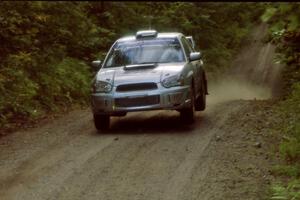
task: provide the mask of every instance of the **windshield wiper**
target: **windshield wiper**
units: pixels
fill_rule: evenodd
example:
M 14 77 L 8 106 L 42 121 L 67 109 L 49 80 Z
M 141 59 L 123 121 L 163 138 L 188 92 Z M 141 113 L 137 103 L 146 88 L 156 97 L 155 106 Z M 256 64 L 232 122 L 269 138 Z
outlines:
M 141 65 L 148 64 L 152 64 L 156 66 L 158 65 L 158 62 L 142 62 L 140 63 L 136 63 L 136 65 Z

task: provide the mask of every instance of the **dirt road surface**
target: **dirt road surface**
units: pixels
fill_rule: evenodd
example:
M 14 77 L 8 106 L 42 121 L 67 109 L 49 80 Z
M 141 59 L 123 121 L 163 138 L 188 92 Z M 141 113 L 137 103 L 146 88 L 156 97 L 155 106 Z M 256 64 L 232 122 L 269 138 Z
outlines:
M 0 184 L 0 199 L 18 199 L 22 200 L 41 199 L 131 199 L 165 199 L 188 199 L 256 199 L 261 195 L 268 176 L 269 160 L 252 158 L 256 150 L 250 143 L 243 151 L 230 149 L 245 143 L 245 139 L 238 137 L 245 135 L 240 131 L 232 128 L 232 122 L 228 121 L 231 115 L 250 105 L 248 101 L 232 101 L 227 103 L 216 104 L 203 113 L 196 114 L 196 124 L 188 126 L 182 125 L 176 112 L 167 111 L 140 113 L 133 113 L 124 118 L 114 119 L 110 131 L 104 134 L 98 134 L 93 125 L 90 110 L 83 110 L 75 111 L 45 126 L 23 132 L 19 132 L 4 138 L 0 142 Z M 229 133 L 234 134 L 231 138 Z
M 270 97 L 270 90 L 261 87 L 235 81 L 231 78 L 211 85 L 208 100 L 208 107 L 205 112 L 197 113 L 194 125 L 184 125 L 179 118 L 179 114 L 175 111 L 158 111 L 131 113 L 123 118 L 113 118 L 110 130 L 106 133 L 98 134 L 93 125 L 91 110 L 87 109 L 74 111 L 50 122 L 32 129 L 17 132 L 0 138 L 0 200 L 30 200 L 41 199 L 54 200 L 58 199 L 67 200 L 85 199 L 92 200 L 215 200 L 233 200 L 260 199 L 264 198 L 266 189 L 272 178 L 269 170 L 274 162 L 270 157 L 268 135 L 255 129 L 258 124 L 265 124 L 257 115 L 260 101 L 252 99 L 265 99 Z M 239 60 L 239 63 L 248 62 Z

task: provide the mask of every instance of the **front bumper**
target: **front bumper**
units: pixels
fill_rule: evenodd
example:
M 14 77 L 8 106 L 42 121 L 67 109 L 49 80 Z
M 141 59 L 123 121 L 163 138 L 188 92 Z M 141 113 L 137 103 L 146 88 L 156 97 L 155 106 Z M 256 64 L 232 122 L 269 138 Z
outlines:
M 118 115 L 121 113 L 150 110 L 177 110 L 189 107 L 191 102 L 190 97 L 189 91 L 189 86 L 180 86 L 168 88 L 164 88 L 161 84 L 158 84 L 158 89 L 152 90 L 139 91 L 129 92 L 116 92 L 116 87 L 113 88 L 112 92 L 108 93 L 93 93 L 91 96 L 91 100 L 92 110 L 94 114 L 99 114 Z M 154 103 L 150 101 L 148 106 L 148 101 L 146 101 L 141 105 L 135 106 L 134 103 L 127 104 L 126 106 L 120 106 L 119 101 L 120 99 L 129 102 L 133 101 L 136 102 L 140 99 L 148 99 L 155 96 L 159 99 Z

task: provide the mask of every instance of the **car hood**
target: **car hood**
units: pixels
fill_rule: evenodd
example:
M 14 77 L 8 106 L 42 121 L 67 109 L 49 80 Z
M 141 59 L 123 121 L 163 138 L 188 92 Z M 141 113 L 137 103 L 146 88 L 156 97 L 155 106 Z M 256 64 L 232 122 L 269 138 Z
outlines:
M 154 67 L 150 69 L 148 68 L 137 68 L 139 67 L 132 69 L 124 69 L 124 67 L 104 68 L 101 69 L 97 74 L 97 80 L 99 80 L 109 82 L 116 86 L 117 86 L 121 84 L 126 84 L 144 82 L 154 82 L 158 83 L 161 82 L 162 77 L 174 75 L 179 73 L 183 70 L 185 63 L 161 63 L 163 64 L 158 64 Z

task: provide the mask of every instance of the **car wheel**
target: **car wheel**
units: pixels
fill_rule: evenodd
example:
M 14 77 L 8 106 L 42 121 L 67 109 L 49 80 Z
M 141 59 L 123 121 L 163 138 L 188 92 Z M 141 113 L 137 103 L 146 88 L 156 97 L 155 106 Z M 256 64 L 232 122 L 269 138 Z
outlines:
M 181 120 L 187 123 L 193 123 L 194 121 L 194 117 L 195 105 L 194 107 L 195 101 L 194 94 L 194 90 L 195 89 L 191 88 L 190 95 L 191 103 L 189 108 L 187 108 L 180 110 L 180 116 Z
M 110 122 L 110 116 L 108 115 L 98 115 L 94 114 L 94 122 L 96 129 L 101 131 L 106 130 L 109 128 Z
M 199 97 L 196 99 L 195 104 L 195 110 L 198 111 L 204 111 L 206 107 L 206 99 L 205 84 L 203 80 L 202 82 L 201 91 Z

